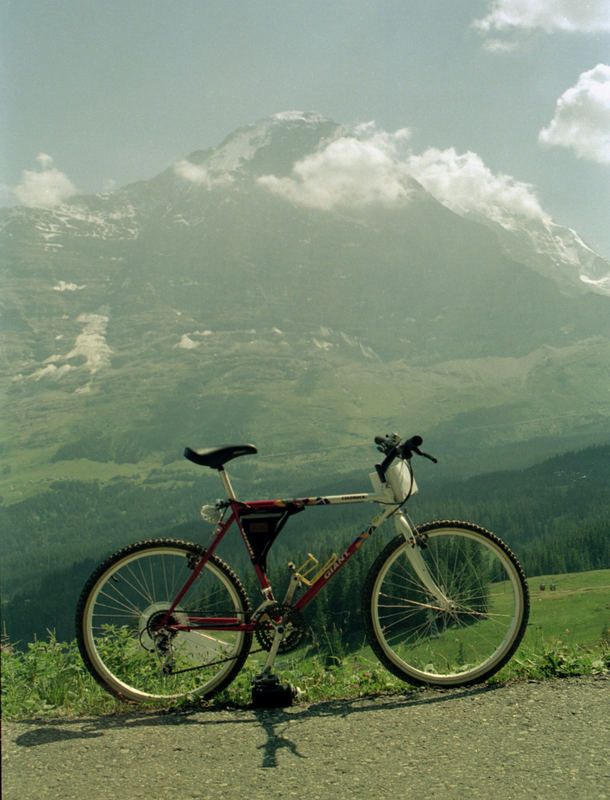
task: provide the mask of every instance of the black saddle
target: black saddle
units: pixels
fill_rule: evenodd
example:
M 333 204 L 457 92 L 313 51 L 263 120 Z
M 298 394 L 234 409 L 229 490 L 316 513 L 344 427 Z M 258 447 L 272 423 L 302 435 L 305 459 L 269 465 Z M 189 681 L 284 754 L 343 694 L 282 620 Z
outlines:
M 242 445 L 231 445 L 220 447 L 199 449 L 195 450 L 187 446 L 184 452 L 184 456 L 191 461 L 197 464 L 220 470 L 225 463 L 239 456 L 250 454 L 254 454 L 258 452 L 256 446 L 249 444 Z

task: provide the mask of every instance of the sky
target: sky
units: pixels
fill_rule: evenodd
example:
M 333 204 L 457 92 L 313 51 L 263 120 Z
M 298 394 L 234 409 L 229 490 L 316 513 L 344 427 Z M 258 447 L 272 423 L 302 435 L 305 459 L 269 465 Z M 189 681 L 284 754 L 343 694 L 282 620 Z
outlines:
M 610 260 L 610 0 L 320 0 L 4 0 L 0 14 L 1 76 L 0 203 L 54 206 L 76 193 L 106 192 L 131 182 L 151 178 L 194 151 L 216 146 L 236 129 L 279 112 L 296 109 L 317 112 L 356 131 L 361 139 L 438 191 L 447 186 L 465 202 L 474 194 L 516 199 L 543 216 L 576 230 L 588 245 Z M 331 169 L 328 153 L 314 154 L 297 179 L 307 189 L 308 174 Z M 290 196 L 294 185 L 269 186 Z M 381 193 L 400 189 L 385 184 Z

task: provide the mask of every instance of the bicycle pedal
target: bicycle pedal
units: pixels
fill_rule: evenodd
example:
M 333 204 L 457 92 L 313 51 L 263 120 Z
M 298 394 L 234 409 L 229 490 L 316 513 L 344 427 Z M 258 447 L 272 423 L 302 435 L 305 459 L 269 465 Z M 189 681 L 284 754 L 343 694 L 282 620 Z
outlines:
M 293 687 L 288 683 L 280 683 L 276 676 L 269 676 L 271 677 L 260 679 L 254 679 L 252 687 L 252 703 L 255 708 L 263 708 L 286 707 L 291 706 L 298 695 L 298 690 Z

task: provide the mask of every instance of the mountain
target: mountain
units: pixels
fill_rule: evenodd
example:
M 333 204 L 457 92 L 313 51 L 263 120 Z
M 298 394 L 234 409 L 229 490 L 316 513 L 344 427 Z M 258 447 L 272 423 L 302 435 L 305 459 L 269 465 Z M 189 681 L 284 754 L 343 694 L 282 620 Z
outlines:
M 280 483 L 305 470 L 346 471 L 357 458 L 373 459 L 370 437 L 385 430 L 424 434 L 451 470 L 468 472 L 537 460 L 538 456 L 608 439 L 609 264 L 590 250 L 575 233 L 545 221 L 514 219 L 510 224 L 480 215 L 455 212 L 430 194 L 414 177 L 405 175 L 391 188 L 395 202 L 362 174 L 358 136 L 319 115 L 287 112 L 232 133 L 218 148 L 195 152 L 152 179 L 127 186 L 107 195 L 80 196 L 52 209 L 17 207 L 0 212 L 4 282 L 2 317 L 7 423 L 1 491 L 5 504 L 42 493 L 56 478 L 108 481 L 116 477 L 131 480 L 135 492 L 145 475 L 167 463 L 195 478 L 191 465 L 180 463 L 182 447 L 253 440 L 262 454 L 249 465 L 252 481 L 276 477 Z M 313 164 L 327 183 L 310 181 Z

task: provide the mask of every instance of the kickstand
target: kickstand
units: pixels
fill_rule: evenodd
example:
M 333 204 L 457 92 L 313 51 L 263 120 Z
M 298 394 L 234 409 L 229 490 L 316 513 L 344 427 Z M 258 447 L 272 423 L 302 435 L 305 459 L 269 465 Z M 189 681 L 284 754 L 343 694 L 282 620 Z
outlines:
M 288 683 L 280 683 L 279 679 L 276 674 L 265 673 L 264 671 L 256 676 L 252 683 L 252 702 L 254 707 L 263 708 L 284 707 L 291 706 L 297 695 L 297 690 Z

